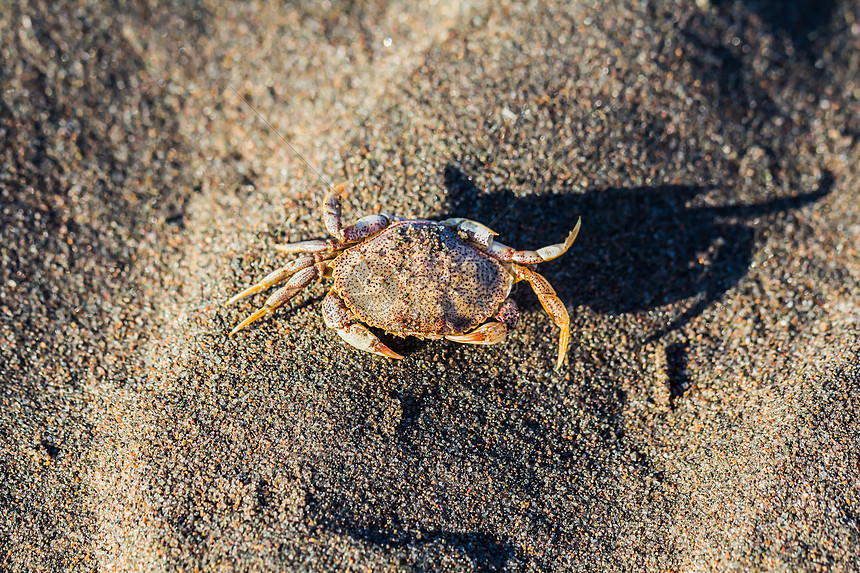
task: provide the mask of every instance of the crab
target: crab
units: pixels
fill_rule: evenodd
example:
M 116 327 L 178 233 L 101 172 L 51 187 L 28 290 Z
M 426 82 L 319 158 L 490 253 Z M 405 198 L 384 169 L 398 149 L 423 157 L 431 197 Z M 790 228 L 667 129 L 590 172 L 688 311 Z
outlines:
M 374 327 L 398 337 L 414 336 L 423 339 L 444 339 L 467 344 L 494 344 L 502 342 L 519 321 L 518 305 L 509 296 L 514 282 L 528 281 L 544 308 L 560 331 L 556 371 L 562 367 L 569 341 L 569 316 L 566 308 L 546 279 L 535 271 L 535 265 L 560 257 L 572 246 L 580 227 L 581 219 L 563 242 L 531 251 L 513 249 L 494 240 L 496 233 L 481 223 L 463 218 L 454 218 L 438 221 L 405 218 L 384 214 L 367 215 L 348 227 L 342 225 L 340 197 L 348 187 L 348 182 L 335 186 L 322 202 L 323 222 L 334 239 L 317 239 L 275 246 L 281 252 L 302 255 L 231 298 L 229 304 L 286 280 L 287 284 L 272 294 L 259 309 L 237 325 L 230 336 L 283 305 L 315 279 L 330 278 L 335 282 L 322 302 L 322 314 L 326 327 L 333 329 L 348 344 L 360 350 L 394 359 L 404 358 L 383 343 L 367 326 Z

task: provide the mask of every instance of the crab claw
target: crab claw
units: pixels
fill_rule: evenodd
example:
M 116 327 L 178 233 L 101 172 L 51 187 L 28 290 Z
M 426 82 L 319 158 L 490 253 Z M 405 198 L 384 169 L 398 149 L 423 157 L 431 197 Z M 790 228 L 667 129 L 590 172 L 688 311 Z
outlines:
M 395 359 L 401 359 L 405 357 L 393 351 L 383 343 L 371 332 L 365 326 L 355 323 L 342 328 L 336 329 L 337 334 L 345 341 L 352 346 L 360 350 Z
M 447 339 L 456 342 L 474 344 L 495 344 L 504 341 L 507 335 L 508 330 L 505 324 L 498 322 L 490 322 L 481 326 L 468 334 L 446 336 Z

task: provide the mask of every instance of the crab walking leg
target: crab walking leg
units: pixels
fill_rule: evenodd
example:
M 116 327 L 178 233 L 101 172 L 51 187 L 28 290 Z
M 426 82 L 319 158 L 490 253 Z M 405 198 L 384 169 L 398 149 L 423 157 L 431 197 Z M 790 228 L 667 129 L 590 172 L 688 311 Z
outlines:
M 555 370 L 558 371 L 561 367 L 566 354 L 570 338 L 569 315 L 565 306 L 557 296 L 554 290 L 546 279 L 541 275 L 527 267 L 514 265 L 516 279 L 527 280 L 538 297 L 544 309 L 560 329 L 558 358 Z
M 370 215 L 363 217 L 353 224 L 343 227 L 340 197 L 351 184 L 347 181 L 336 186 L 325 196 L 322 206 L 324 223 L 327 231 L 341 243 L 351 243 L 368 237 L 381 231 L 393 221 L 401 218 L 383 214 Z
M 355 242 L 369 237 L 383 230 L 391 223 L 392 217 L 384 214 L 375 214 L 363 217 L 353 224 L 342 229 L 342 234 L 344 242 Z
M 343 241 L 342 228 L 340 195 L 344 193 L 351 183 L 347 181 L 334 187 L 325 197 L 322 204 L 323 216 L 323 220 L 326 228 L 329 233 L 340 241 Z
M 346 245 L 333 240 L 316 239 L 284 244 L 274 246 L 274 249 L 286 254 L 299 253 L 330 253 L 345 248 Z
M 369 237 L 383 230 L 393 221 L 400 218 L 382 214 L 365 216 L 352 225 L 341 229 L 343 241 L 337 241 L 329 239 L 315 239 L 285 244 L 275 245 L 274 248 L 280 252 L 289 254 L 294 253 L 333 253 L 349 247 L 355 242 Z
M 292 261 L 283 267 L 271 273 L 254 285 L 233 296 L 226 304 L 229 305 L 245 297 L 281 282 L 293 274 L 314 264 L 314 257 L 302 257 Z
M 265 301 L 264 306 L 249 316 L 234 328 L 230 334 L 231 336 L 240 330 L 272 311 L 278 308 L 287 302 L 292 298 L 301 290 L 307 286 L 312 280 L 320 275 L 320 270 L 315 266 L 304 269 L 293 275 L 286 285 L 274 293 Z
M 512 262 L 520 264 L 536 264 L 553 260 L 564 254 L 571 246 L 577 237 L 581 223 L 581 219 L 579 219 L 575 227 L 569 234 L 565 242 L 541 248 L 536 251 L 518 251 L 512 248 L 497 242 L 493 242 L 484 250 L 491 256 L 505 262 Z
M 355 322 L 355 316 L 346 306 L 336 292 L 329 291 L 323 302 L 323 317 L 327 327 L 335 329 L 336 333 L 346 342 L 357 349 L 378 355 L 401 360 L 403 356 L 393 351 L 382 342 L 362 324 Z
M 513 299 L 508 298 L 502 304 L 499 311 L 496 316 L 497 322 L 490 322 L 483 325 L 468 334 L 460 335 L 452 335 L 446 336 L 446 339 L 456 342 L 474 344 L 495 344 L 504 341 L 508 333 L 517 326 L 519 319 L 519 311 Z

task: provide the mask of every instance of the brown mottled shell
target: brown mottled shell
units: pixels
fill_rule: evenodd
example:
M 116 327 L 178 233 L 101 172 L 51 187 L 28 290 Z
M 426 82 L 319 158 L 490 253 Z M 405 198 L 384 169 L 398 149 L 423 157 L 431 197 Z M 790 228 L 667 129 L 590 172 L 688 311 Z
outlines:
M 409 220 L 393 224 L 377 236 L 345 251 L 333 263 L 334 288 L 359 321 L 396 335 L 436 338 L 452 334 L 462 334 L 473 329 L 495 314 L 509 293 L 514 279 L 504 266 L 468 244 L 449 228 L 431 221 Z

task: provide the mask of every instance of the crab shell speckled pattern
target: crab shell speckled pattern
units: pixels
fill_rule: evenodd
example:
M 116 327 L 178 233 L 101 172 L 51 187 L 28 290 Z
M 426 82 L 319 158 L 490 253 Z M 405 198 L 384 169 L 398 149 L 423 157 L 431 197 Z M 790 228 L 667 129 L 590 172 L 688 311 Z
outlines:
M 333 261 L 334 289 L 360 321 L 398 336 L 411 336 L 434 339 L 468 332 L 493 316 L 507 297 L 513 284 L 513 277 L 501 264 L 465 242 L 449 228 L 436 222 L 421 220 L 408 220 L 395 223 L 376 236 L 344 252 Z
M 346 342 L 357 349 L 395 359 L 404 358 L 383 344 L 366 326 L 376 327 L 394 335 L 433 339 L 444 338 L 456 342 L 474 344 L 495 344 L 503 341 L 518 324 L 519 314 L 516 303 L 508 296 L 515 281 L 527 281 L 560 331 L 556 371 L 562 367 L 569 340 L 569 317 L 566 308 L 546 279 L 534 270 L 536 264 L 558 258 L 570 248 L 579 230 L 579 221 L 564 242 L 532 251 L 519 251 L 495 241 L 496 233 L 478 222 L 456 217 L 442 221 L 410 220 L 384 214 L 367 215 L 346 228 L 342 224 L 339 197 L 349 184 L 344 183 L 334 188 L 324 199 L 322 207 L 324 225 L 334 239 L 316 239 L 279 246 L 280 251 L 302 255 L 231 298 L 228 304 L 282 282 L 287 283 L 270 296 L 261 307 L 236 326 L 231 335 L 283 305 L 316 278 L 334 278 L 334 284 L 322 303 L 323 321 Z

